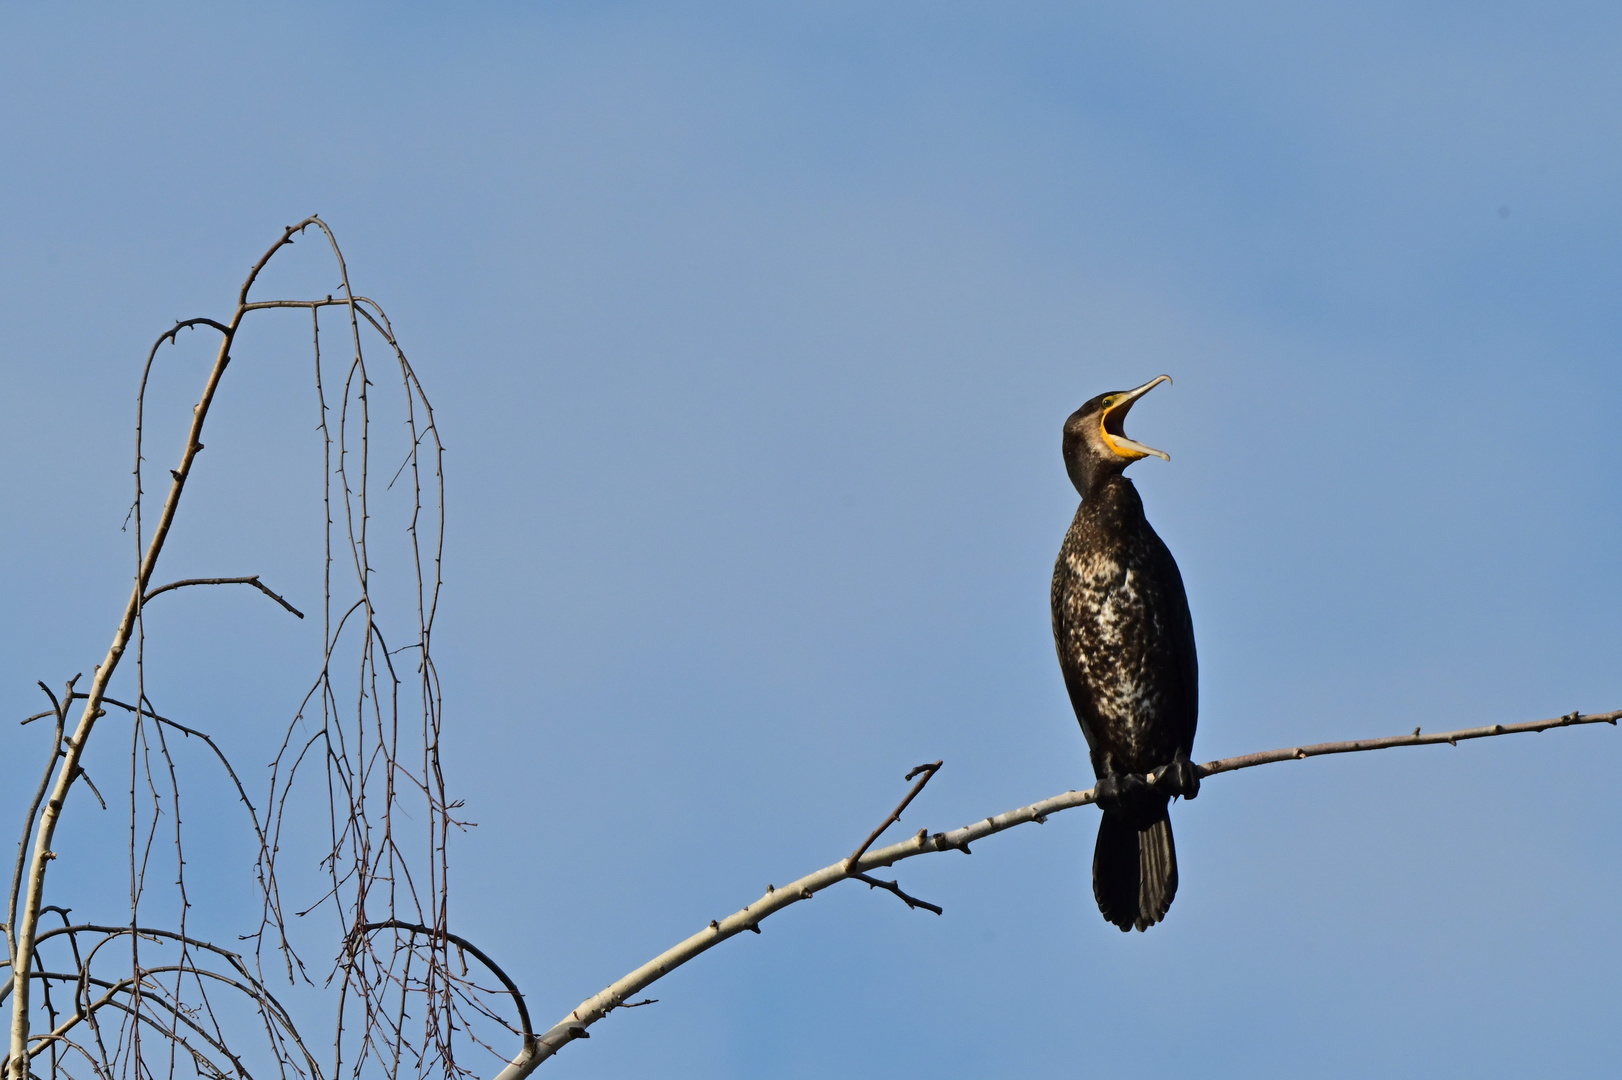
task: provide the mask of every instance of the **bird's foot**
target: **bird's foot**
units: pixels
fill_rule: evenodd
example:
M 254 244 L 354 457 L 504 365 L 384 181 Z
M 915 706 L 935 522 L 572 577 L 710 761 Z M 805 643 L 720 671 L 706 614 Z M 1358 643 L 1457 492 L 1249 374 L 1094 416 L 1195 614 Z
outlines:
M 1147 778 L 1140 774 L 1120 773 L 1107 775 L 1099 779 L 1095 787 L 1095 802 L 1105 811 L 1125 814 L 1134 817 L 1154 795 Z
M 1198 768 L 1188 759 L 1179 757 L 1162 769 L 1152 782 L 1152 786 L 1156 791 L 1190 800 L 1197 797 L 1200 785 Z

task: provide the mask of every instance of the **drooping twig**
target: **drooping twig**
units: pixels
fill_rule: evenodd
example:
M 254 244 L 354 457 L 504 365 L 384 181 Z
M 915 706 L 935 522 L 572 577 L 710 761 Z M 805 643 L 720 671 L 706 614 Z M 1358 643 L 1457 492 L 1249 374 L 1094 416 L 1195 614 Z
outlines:
M 170 471 L 172 482 L 149 541 L 140 555 L 132 590 L 103 661 L 96 667 L 81 715 L 71 737 L 67 739 L 61 763 L 34 833 L 33 851 L 21 892 L 21 907 L 11 927 L 18 979 L 13 996 L 9 1046 L 11 1080 L 28 1080 L 29 1001 L 31 987 L 28 979 L 48 863 L 55 854 L 49 849 L 70 788 L 80 774 L 79 765 L 96 720 L 104 713 L 99 706 L 110 681 L 135 636 L 144 596 L 174 520 L 186 481 L 196 457 L 204 449 L 201 437 L 210 409 L 230 360 L 230 349 L 245 312 L 248 292 L 270 258 L 313 218 L 298 226 L 290 226 L 253 266 L 240 289 L 237 310 L 228 324 L 205 323 L 221 333 L 222 340 L 192 415 L 177 468 Z M 173 340 L 177 331 L 186 325 L 206 325 L 203 321 L 177 325 L 159 337 L 150 350 L 138 402 L 143 400 L 154 357 L 165 339 Z M 137 409 L 136 474 L 140 474 L 142 426 Z M 140 516 L 141 489 L 138 480 L 136 501 L 137 543 L 141 535 Z
M 522 1051 L 499 1073 L 495 1080 L 521 1080 L 570 1041 L 590 1035 L 586 1029 L 633 995 L 714 946 L 747 930 L 757 930 L 760 921 L 841 881 L 852 878 L 866 881 L 866 872 L 917 856 L 951 850 L 967 850 L 967 844 L 1029 822 L 1043 822 L 1052 814 L 1095 802 L 1093 789 L 1065 792 L 947 832 L 930 834 L 925 829 L 906 840 L 864 853 L 853 864 L 847 858 L 807 875 L 780 889 L 769 887 L 765 896 L 675 945 L 586 1000 Z M 1511 725 L 1493 725 L 1428 735 L 1419 734 L 1308 745 L 1222 759 L 1199 766 L 1200 775 L 1208 776 L 1269 763 L 1323 755 L 1435 744 L 1599 723 L 1616 725 L 1622 710 L 1596 714 L 1573 713 L 1557 718 Z
M 38 933 L 38 945 L 65 934 L 71 942 L 77 968 L 73 973 L 47 971 L 37 964 L 27 977 L 46 986 L 52 981 L 76 983 L 72 1014 L 48 1032 L 30 1035 L 32 1058 L 83 1022 L 95 1024 L 94 1015 L 105 1006 L 124 1013 L 141 1023 L 158 1026 L 164 1036 L 195 1055 L 197 1051 L 178 1036 L 184 1026 L 232 1065 L 232 1071 L 245 1079 L 248 1075 L 216 1023 L 211 1034 L 201 1025 L 206 1015 L 182 1005 L 156 978 L 167 973 L 201 982 L 205 980 L 237 990 L 249 998 L 273 1038 L 290 1058 L 282 1063 L 311 1080 L 321 1080 L 322 1072 L 295 1027 L 291 1015 L 249 970 L 239 954 L 185 934 L 161 928 L 68 923 L 66 910 L 49 904 L 40 910 L 61 912 L 64 926 Z M 110 979 L 91 974 L 99 952 L 117 940 L 134 937 L 177 945 L 182 949 L 180 963 L 142 966 L 137 974 Z M 171 1021 L 165 1029 L 155 1017 L 141 1012 L 141 997 L 150 997 Z M 187 957 L 187 949 L 217 958 L 228 971 L 203 967 Z M 86 1054 L 99 1077 L 107 1077 L 105 1050 L 100 1058 Z M 17 985 L 14 977 L 0 983 L 0 1002 L 4 1002 Z M 101 940 L 81 956 L 79 936 L 95 936 Z M 225 1074 L 217 1067 L 201 1070 L 201 1075 L 221 1077 Z M 91 999 L 91 987 L 106 991 L 99 998 Z M 301 1071 L 291 1058 L 295 1054 L 304 1064 Z
M 263 900 L 261 927 L 245 937 L 262 943 L 267 928 L 288 958 L 288 979 L 297 960 L 288 941 L 276 876 L 277 845 L 295 761 L 278 760 L 264 825 L 230 764 L 209 736 L 156 715 L 145 693 L 143 608 L 163 593 L 194 585 L 250 585 L 302 620 L 305 614 L 254 576 L 188 579 L 152 586 L 190 474 L 204 448 L 201 436 L 246 315 L 278 308 L 304 308 L 314 322 L 315 380 L 326 459 L 326 567 L 319 727 L 305 746 L 325 767 L 333 843 L 323 862 L 331 868 L 336 902 L 348 922 L 400 913 L 422 924 L 444 926 L 446 906 L 446 834 L 456 826 L 439 761 L 441 726 L 440 692 L 430 646 L 444 544 L 443 455 L 431 405 L 381 306 L 351 291 L 343 256 L 327 224 L 313 216 L 287 228 L 250 269 L 228 320 L 186 319 L 161 333 L 149 351 L 136 400 L 135 495 L 130 517 L 136 550 L 135 579 L 106 655 L 86 690 L 51 703 L 58 730 L 42 793 L 23 833 L 4 931 L 15 977 L 10 980 L 10 1061 L 0 1068 L 7 1080 L 25 1080 L 28 1058 L 49 1042 L 49 1080 L 59 1080 L 57 1046 L 83 1053 L 99 1077 L 160 1080 L 139 1046 L 143 1024 L 169 1042 L 169 1077 L 175 1078 L 175 1046 L 196 1054 L 179 1034 L 194 1022 L 210 1027 L 204 1039 L 231 1060 L 226 1072 L 241 1070 L 216 1018 L 203 980 L 216 978 L 191 966 L 186 921 L 185 855 L 180 846 L 180 782 L 164 736 L 173 731 L 201 738 L 221 761 L 253 819 L 260 848 L 256 869 Z M 114 705 L 135 714 L 131 764 L 131 923 L 135 925 L 157 819 L 173 819 L 181 962 L 157 969 L 141 961 L 130 935 L 129 1021 L 107 1042 L 98 1026 L 83 1046 L 60 1033 L 38 944 L 52 935 L 40 929 L 53 835 L 72 785 L 81 780 L 101 800 L 80 763 L 94 724 Z M 468 992 L 490 992 L 453 976 L 445 937 L 407 938 L 393 958 L 382 958 L 366 944 L 344 955 L 332 1076 L 342 1071 L 346 1044 L 358 1048 L 357 1070 L 369 1056 L 379 1056 L 386 1080 L 399 1080 L 402 1068 L 466 1075 L 453 1059 L 452 1040 L 469 1032 L 457 1002 L 484 1009 Z M 410 450 L 390 487 L 404 488 L 418 611 L 407 649 L 416 649 L 422 730 L 406 727 L 411 707 L 384 641 L 385 626 L 369 586 L 375 560 L 368 556 L 367 524 L 375 515 L 368 493 L 374 381 L 363 355 L 361 331 L 369 327 L 381 335 L 399 371 Z M 190 330 L 212 329 L 222 338 L 188 422 L 181 454 L 155 516 L 146 484 L 146 395 L 161 348 Z M 310 301 L 250 301 L 250 291 L 273 256 L 307 231 L 323 234 L 342 278 L 337 295 Z M 356 703 L 340 716 L 332 665 L 344 624 L 332 627 L 334 521 L 354 554 L 360 648 Z M 352 348 L 342 399 L 332 409 L 323 387 L 319 313 L 329 307 L 346 313 Z M 429 854 L 425 884 L 401 827 L 401 798 L 419 796 L 427 802 Z M 278 1024 L 266 1024 L 282 1080 L 321 1074 L 312 1059 L 299 1069 Z M 134 789 L 143 765 L 152 799 L 145 854 L 136 843 Z M 121 662 L 135 667 L 133 706 L 108 697 L 109 684 Z M 31 988 L 40 990 L 53 1029 L 34 1033 L 28 1025 Z M 152 786 L 154 750 L 168 770 L 167 792 Z M 421 1038 L 402 1028 L 407 1015 L 423 1019 Z M 71 702 L 84 703 L 76 727 L 66 723 Z M 158 724 L 150 744 L 140 726 L 148 716 Z M 345 1000 L 362 1006 L 346 1028 Z M 171 986 L 150 978 L 161 970 L 173 975 Z M 414 997 L 427 998 L 426 1009 L 406 1008 Z M 306 721 L 302 708 L 288 732 Z M 212 1063 L 199 1073 L 221 1076 Z
M 166 592 L 184 587 L 202 585 L 245 584 L 255 587 L 300 619 L 304 618 L 303 613 L 291 605 L 287 600 L 264 585 L 256 575 L 241 577 L 211 578 L 188 579 L 172 582 L 149 590 L 143 597 L 143 603 L 149 603 L 156 596 Z

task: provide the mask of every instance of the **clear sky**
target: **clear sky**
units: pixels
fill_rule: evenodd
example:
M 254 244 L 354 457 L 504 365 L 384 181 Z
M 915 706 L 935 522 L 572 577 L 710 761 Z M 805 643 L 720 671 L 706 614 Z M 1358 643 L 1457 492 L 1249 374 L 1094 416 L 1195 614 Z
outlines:
M 127 591 L 130 419 L 144 349 L 176 317 L 227 314 L 244 271 L 285 225 L 318 211 L 337 231 L 358 289 L 382 301 L 435 402 L 448 453 L 449 523 L 438 652 L 447 705 L 449 782 L 480 826 L 457 843 L 452 925 L 506 963 L 544 1023 L 710 920 L 848 852 L 895 801 L 913 764 L 947 762 L 902 827 L 944 829 L 1092 781 L 1053 655 L 1046 599 L 1052 560 L 1076 503 L 1058 456 L 1063 418 L 1090 395 L 1173 375 L 1132 412 L 1131 434 L 1171 454 L 1130 470 L 1187 581 L 1202 663 L 1201 760 L 1296 743 L 1531 719 L 1621 706 L 1622 366 L 1622 10 L 1613 4 L 1335 3 L 9 5 L 0 17 L 0 567 L 0 700 L 8 717 L 37 711 L 38 690 L 99 661 Z M 1622 984 L 1622 734 L 1602 727 L 1279 766 L 1210 780 L 1198 801 L 1173 809 L 1183 883 L 1165 924 L 1124 936 L 1099 919 L 1088 886 L 1093 809 L 900 868 L 903 885 L 946 909 L 938 919 L 851 884 L 794 908 L 657 985 L 658 1005 L 612 1016 L 543 1069 L 556 1077 L 1601 1075 L 1613 1067 Z M 290 317 L 244 337 L 163 577 L 262 572 L 296 602 L 317 603 L 319 483 L 305 323 Z M 167 609 L 153 675 L 168 713 L 218 735 L 254 777 L 312 672 L 320 634 L 247 592 L 190 596 Z M 167 468 L 205 347 L 177 349 L 170 428 L 155 431 L 154 463 Z M 251 855 L 221 840 L 209 866 L 226 927 Z M 302 249 L 279 285 L 330 292 L 330 270 Z M 40 749 L 33 728 L 5 735 L 4 782 Z M 65 857 L 53 872 L 90 892 L 96 872 Z M 81 801 L 64 828 L 86 838 L 99 812 Z

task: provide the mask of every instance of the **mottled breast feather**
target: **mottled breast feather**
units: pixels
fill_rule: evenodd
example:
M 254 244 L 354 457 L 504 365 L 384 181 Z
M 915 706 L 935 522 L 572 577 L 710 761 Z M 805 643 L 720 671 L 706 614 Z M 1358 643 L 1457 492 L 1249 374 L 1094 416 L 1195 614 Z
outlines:
M 1075 711 L 1087 740 L 1096 774 L 1145 773 L 1191 752 L 1197 720 L 1197 664 L 1191 620 L 1181 576 L 1170 552 L 1145 519 L 1141 500 L 1131 482 L 1118 475 L 1103 484 L 1081 504 L 1059 553 L 1052 584 L 1052 616 L 1059 661 Z

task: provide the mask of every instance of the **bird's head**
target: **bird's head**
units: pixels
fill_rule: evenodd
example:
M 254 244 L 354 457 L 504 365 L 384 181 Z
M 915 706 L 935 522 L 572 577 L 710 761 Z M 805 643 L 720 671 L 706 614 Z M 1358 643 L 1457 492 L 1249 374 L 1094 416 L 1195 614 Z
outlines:
M 1151 455 L 1170 460 L 1166 453 L 1130 439 L 1124 433 L 1125 416 L 1135 402 L 1160 383 L 1171 382 L 1170 376 L 1162 375 L 1135 389 L 1102 394 L 1090 399 L 1068 418 L 1064 426 L 1063 451 L 1067 472 L 1078 490 L 1083 496 L 1098 483 L 1120 472 L 1132 462 Z

